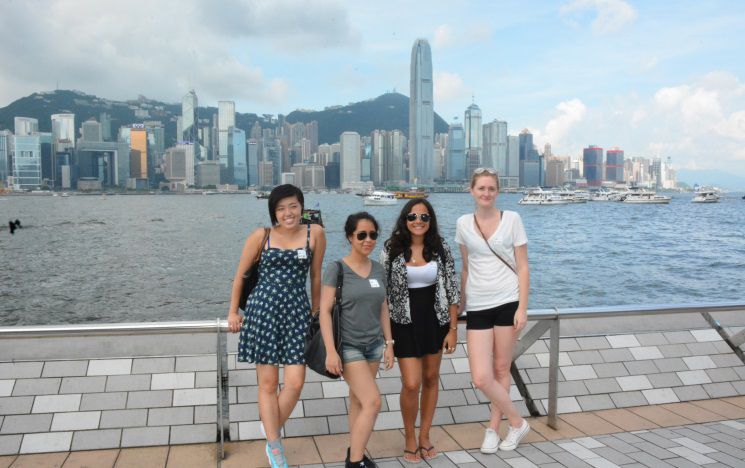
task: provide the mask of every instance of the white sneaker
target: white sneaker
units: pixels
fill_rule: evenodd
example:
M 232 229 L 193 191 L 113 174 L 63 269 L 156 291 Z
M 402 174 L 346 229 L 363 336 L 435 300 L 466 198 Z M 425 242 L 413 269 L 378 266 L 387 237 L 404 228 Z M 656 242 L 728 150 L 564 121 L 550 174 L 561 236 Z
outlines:
M 508 451 L 514 450 L 525 435 L 527 435 L 530 430 L 530 426 L 524 418 L 523 422 L 519 428 L 515 428 L 511 426 L 509 428 L 508 434 L 499 446 L 499 450 Z
M 485 429 L 485 434 L 482 445 L 480 449 L 481 452 L 487 454 L 492 454 L 497 452 L 500 444 L 500 439 L 498 433 L 490 428 Z

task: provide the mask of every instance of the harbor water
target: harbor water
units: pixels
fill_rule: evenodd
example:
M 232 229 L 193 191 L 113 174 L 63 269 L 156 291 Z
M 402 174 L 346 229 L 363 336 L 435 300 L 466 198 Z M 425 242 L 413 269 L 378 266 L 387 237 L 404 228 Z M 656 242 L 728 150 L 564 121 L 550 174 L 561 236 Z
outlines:
M 212 319 L 226 315 L 233 276 L 246 235 L 254 228 L 268 224 L 267 201 L 248 194 L 203 196 L 128 195 L 51 197 L 47 196 L 11 196 L 0 199 L 0 260 L 0 325 L 124 322 Z M 739 194 L 724 194 L 720 204 L 692 204 L 692 194 L 675 194 L 670 205 L 633 205 L 605 202 L 552 206 L 518 206 L 519 194 L 501 194 L 497 205 L 521 213 L 528 234 L 531 277 L 530 308 L 653 303 L 671 303 L 740 300 L 745 268 L 745 203 Z M 342 227 L 347 214 L 365 209 L 360 196 L 336 194 L 306 194 L 306 208 L 321 208 L 327 231 L 328 246 L 324 263 L 338 259 L 348 251 Z M 473 201 L 468 194 L 431 194 L 429 199 L 436 209 L 441 233 L 459 257 L 453 240 L 456 218 L 473 210 Z M 404 200 L 396 206 L 366 208 L 380 220 L 382 239 L 387 238 Z M 9 219 L 20 219 L 24 227 L 10 236 L 7 225 Z

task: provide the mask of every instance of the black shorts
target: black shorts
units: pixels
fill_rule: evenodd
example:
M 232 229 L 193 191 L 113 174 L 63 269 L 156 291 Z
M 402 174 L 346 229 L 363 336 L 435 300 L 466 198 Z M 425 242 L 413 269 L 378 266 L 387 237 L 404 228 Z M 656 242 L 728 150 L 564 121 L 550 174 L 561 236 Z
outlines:
M 520 301 L 515 301 L 498 306 L 490 309 L 475 311 L 468 311 L 466 315 L 467 323 L 466 329 L 477 330 L 490 329 L 496 326 L 514 326 L 514 317 Z

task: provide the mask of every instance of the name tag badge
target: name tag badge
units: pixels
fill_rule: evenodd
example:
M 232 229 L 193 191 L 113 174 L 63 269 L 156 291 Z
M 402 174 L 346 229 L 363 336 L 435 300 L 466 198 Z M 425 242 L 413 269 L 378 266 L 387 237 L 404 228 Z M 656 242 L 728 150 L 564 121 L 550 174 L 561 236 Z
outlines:
M 373 288 L 379 288 L 380 286 L 380 285 L 377 279 L 369 279 L 370 285 Z
M 308 258 L 307 257 L 307 253 L 305 249 L 299 249 L 297 252 L 297 257 L 299 260 Z

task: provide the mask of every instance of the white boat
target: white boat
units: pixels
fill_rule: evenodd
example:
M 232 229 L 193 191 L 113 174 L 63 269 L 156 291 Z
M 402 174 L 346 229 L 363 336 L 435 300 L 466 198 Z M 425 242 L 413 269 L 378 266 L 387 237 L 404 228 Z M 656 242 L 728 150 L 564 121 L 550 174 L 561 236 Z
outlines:
M 605 188 L 601 188 L 597 191 L 592 192 L 589 196 L 589 200 L 594 202 L 597 201 L 603 202 L 608 201 L 620 201 L 622 197 L 621 193 L 615 190 L 610 190 Z
M 668 196 L 659 195 L 654 192 L 640 191 L 642 192 L 632 192 L 625 196 L 622 203 L 637 204 L 669 204 L 672 198 Z
M 720 197 L 718 193 L 714 190 L 697 190 L 695 194 L 691 201 L 694 203 L 717 203 L 720 201 Z
M 568 198 L 552 192 L 544 191 L 539 188 L 528 191 L 518 203 L 522 205 L 563 205 L 571 203 L 570 199 Z
M 567 201 L 567 203 L 586 203 L 589 198 L 588 192 L 584 191 L 576 191 L 566 188 L 561 189 L 553 189 L 552 193 Z
M 363 200 L 365 206 L 383 206 L 396 205 L 398 202 L 398 200 L 393 193 L 388 192 L 384 191 L 374 191 L 365 195 Z

